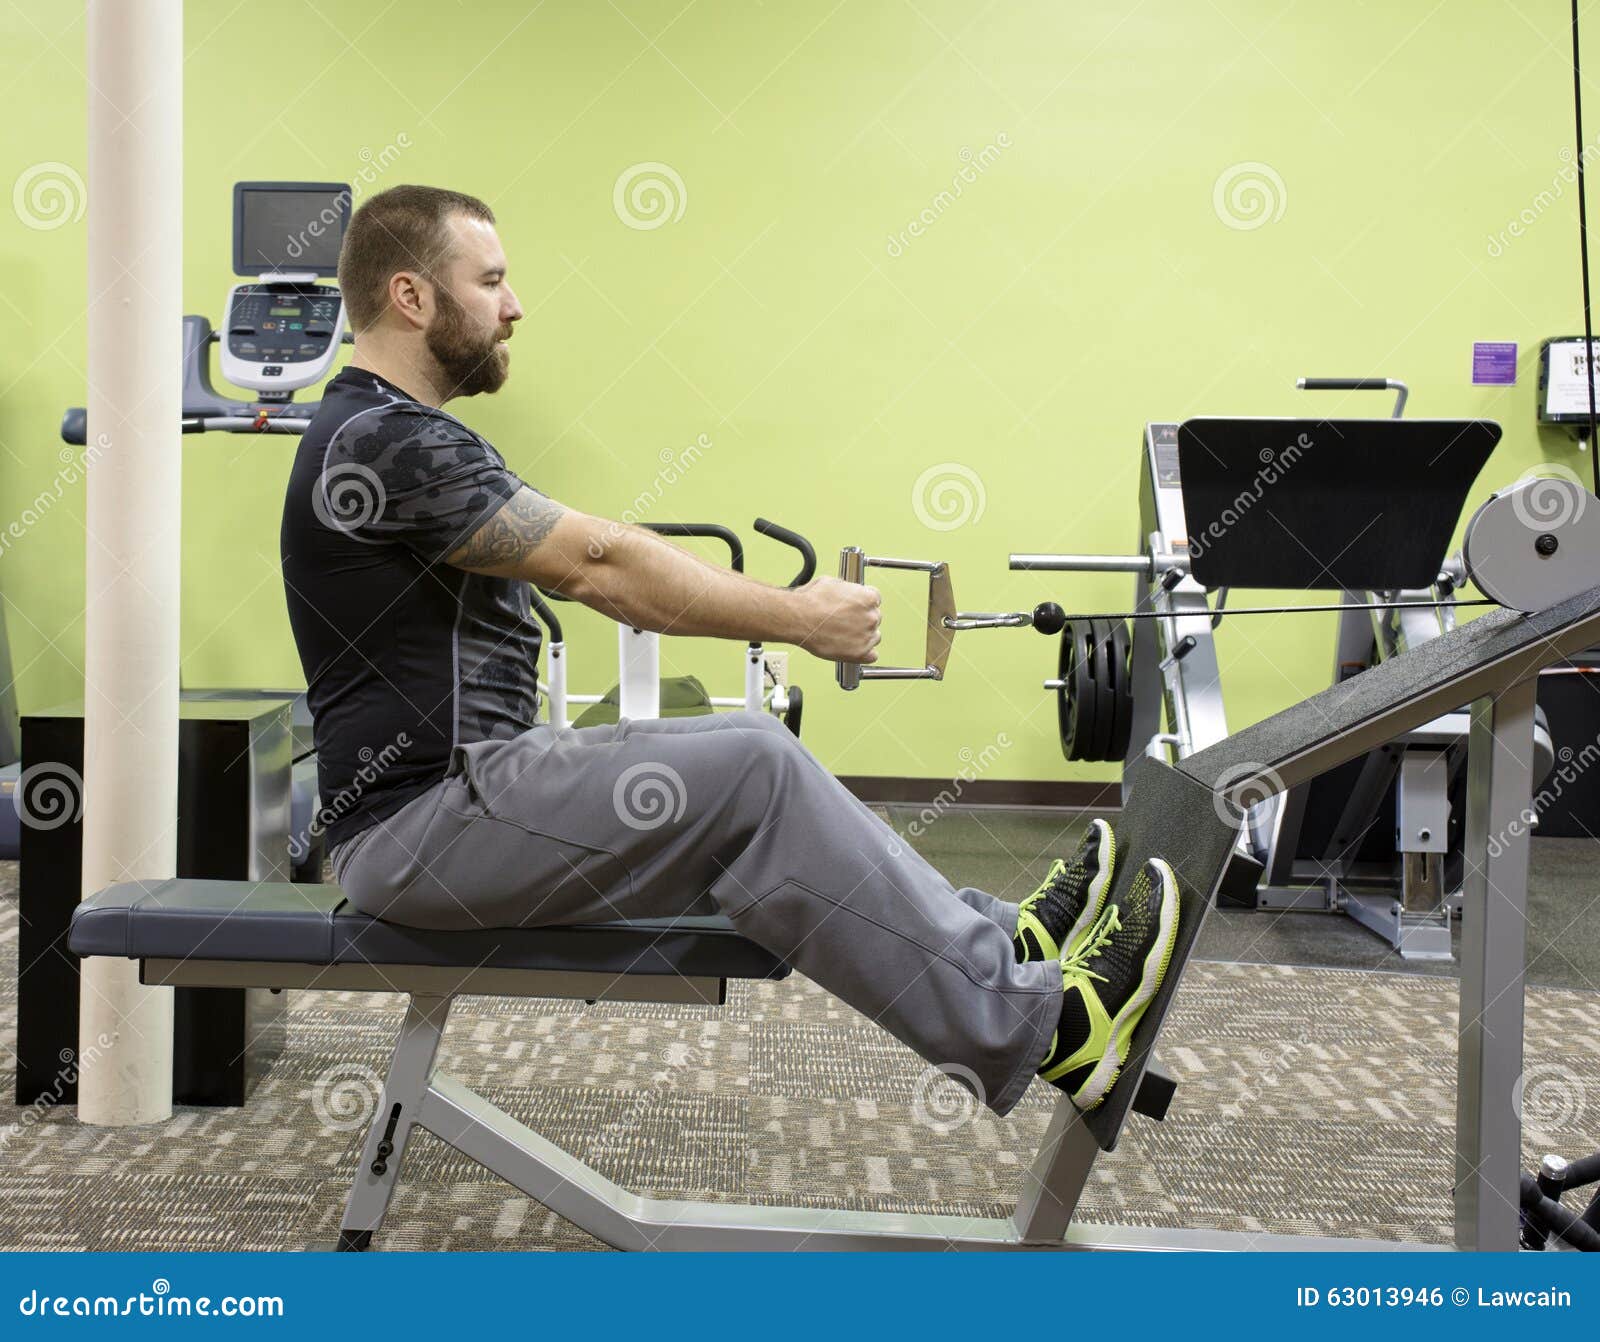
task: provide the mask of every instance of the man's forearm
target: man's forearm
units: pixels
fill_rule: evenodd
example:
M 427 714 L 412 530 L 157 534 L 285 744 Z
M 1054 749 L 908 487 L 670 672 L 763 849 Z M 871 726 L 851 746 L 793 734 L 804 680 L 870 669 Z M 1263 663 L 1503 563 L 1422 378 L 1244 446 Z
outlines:
M 598 559 L 585 566 L 582 601 L 632 627 L 679 636 L 700 636 L 799 644 L 810 631 L 797 592 L 763 583 L 705 561 L 639 526 L 626 526 L 609 539 Z

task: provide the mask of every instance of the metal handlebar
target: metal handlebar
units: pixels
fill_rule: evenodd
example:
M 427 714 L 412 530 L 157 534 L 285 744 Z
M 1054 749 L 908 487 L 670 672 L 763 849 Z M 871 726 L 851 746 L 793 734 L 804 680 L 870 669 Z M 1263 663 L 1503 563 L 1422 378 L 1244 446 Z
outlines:
M 1297 388 L 1302 390 L 1357 391 L 1393 391 L 1397 394 L 1391 417 L 1398 420 L 1402 417 L 1409 393 L 1408 385 L 1399 380 L 1384 378 L 1314 378 L 1302 377 L 1297 380 Z
M 925 662 L 922 667 L 883 667 L 845 661 L 836 662 L 836 677 L 842 690 L 855 690 L 863 679 L 883 680 L 942 679 L 955 633 L 964 630 L 1010 627 L 1034 627 L 1047 634 L 1059 633 L 1065 617 L 1056 603 L 1043 603 L 1032 612 L 992 613 L 956 612 L 949 566 L 941 561 L 922 561 L 869 556 L 860 547 L 848 546 L 841 549 L 839 575 L 843 581 L 863 583 L 867 567 L 923 572 L 929 574 Z
M 540 589 L 530 582 L 529 587 L 531 604 L 534 610 L 547 629 L 551 643 L 556 644 L 564 643 L 564 633 L 559 619 L 551 608 Z
M 744 553 L 742 543 L 734 532 L 719 524 L 696 524 L 661 522 L 644 522 L 643 527 L 664 536 L 709 538 L 723 541 L 730 549 L 730 565 L 734 571 L 742 573 L 744 566 Z
M 210 432 L 290 434 L 304 434 L 311 421 L 308 411 L 314 413 L 317 405 L 308 403 L 294 407 L 300 413 L 289 415 L 257 411 L 251 413 L 248 404 L 240 402 L 241 413 L 218 415 L 184 415 L 179 421 L 180 434 L 194 434 Z M 87 441 L 87 415 L 84 407 L 71 407 L 63 415 L 60 431 L 61 440 L 68 445 L 84 446 Z
M 757 517 L 752 525 L 757 533 L 779 541 L 799 551 L 802 557 L 802 567 L 796 576 L 787 584 L 791 588 L 800 587 L 811 581 L 815 573 L 816 565 L 815 551 L 810 542 L 798 533 L 762 517 Z
M 311 418 L 304 416 L 240 416 L 228 415 L 187 418 L 181 422 L 181 433 L 224 432 L 252 432 L 290 434 L 303 434 L 309 426 Z
M 1014 553 L 1009 556 L 1009 569 L 1016 571 L 1130 572 L 1148 576 L 1152 571 L 1152 561 L 1150 555 L 1109 555 Z

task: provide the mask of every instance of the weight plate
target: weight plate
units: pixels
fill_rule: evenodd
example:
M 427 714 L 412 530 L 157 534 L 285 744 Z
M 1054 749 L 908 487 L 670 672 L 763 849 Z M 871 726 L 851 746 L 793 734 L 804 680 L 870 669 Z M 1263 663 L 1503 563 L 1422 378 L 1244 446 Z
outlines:
M 1105 726 L 1097 757 L 1103 761 L 1112 761 L 1118 758 L 1115 752 L 1118 724 L 1117 686 L 1119 677 L 1116 662 L 1117 647 L 1115 637 L 1116 622 L 1109 619 L 1100 619 L 1095 622 L 1099 628 L 1099 643 L 1103 668 L 1100 684 L 1100 699 Z
M 1097 735 L 1100 729 L 1102 711 L 1099 679 L 1096 672 L 1095 632 L 1092 620 L 1079 620 L 1078 627 L 1079 680 L 1081 691 L 1077 730 L 1079 759 L 1091 761 L 1097 758 Z
M 1097 759 L 1097 739 L 1102 719 L 1100 684 L 1096 671 L 1096 644 L 1093 620 L 1079 621 L 1079 663 L 1081 668 L 1080 679 L 1083 687 L 1079 712 L 1078 733 L 1081 742 L 1078 758 L 1089 762 Z
M 1114 724 L 1115 698 L 1110 664 L 1111 646 L 1111 629 L 1109 621 L 1102 619 L 1090 620 L 1092 655 L 1091 668 L 1096 691 L 1096 709 L 1092 739 L 1092 758 L 1097 761 L 1108 760 Z
M 1065 759 L 1072 760 L 1073 726 L 1074 709 L 1072 694 L 1072 640 L 1070 624 L 1063 626 L 1059 638 L 1057 670 L 1058 739 Z
M 1070 621 L 1062 630 L 1058 668 L 1062 689 L 1058 691 L 1059 731 L 1064 756 L 1069 760 L 1080 760 L 1087 757 L 1091 736 L 1092 693 L 1083 621 Z
M 1081 622 L 1072 621 L 1063 633 L 1069 641 L 1071 649 L 1070 658 L 1072 709 L 1071 738 L 1072 750 L 1068 757 L 1074 760 L 1084 759 L 1090 738 L 1090 714 L 1092 710 L 1089 703 L 1091 691 L 1087 662 L 1084 653 L 1085 641 Z
M 1127 623 L 1116 619 L 1112 622 L 1113 649 L 1111 659 L 1115 706 L 1115 724 L 1110 747 L 1110 759 L 1125 760 L 1130 745 L 1133 722 L 1133 690 L 1131 674 L 1131 639 Z

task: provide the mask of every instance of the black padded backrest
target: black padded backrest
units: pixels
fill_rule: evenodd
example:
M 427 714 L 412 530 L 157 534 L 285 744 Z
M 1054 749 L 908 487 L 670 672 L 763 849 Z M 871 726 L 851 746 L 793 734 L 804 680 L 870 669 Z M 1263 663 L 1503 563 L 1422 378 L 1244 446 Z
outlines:
M 1207 588 L 1230 586 L 1294 590 L 1424 588 L 1436 581 L 1470 489 L 1500 437 L 1500 426 L 1490 421 L 1248 418 L 1196 418 L 1179 425 L 1178 450 L 1192 573 Z

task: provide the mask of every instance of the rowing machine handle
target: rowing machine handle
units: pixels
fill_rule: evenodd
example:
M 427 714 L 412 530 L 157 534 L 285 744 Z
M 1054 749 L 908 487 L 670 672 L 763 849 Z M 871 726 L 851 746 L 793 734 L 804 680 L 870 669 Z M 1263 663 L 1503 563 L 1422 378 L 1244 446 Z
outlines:
M 848 546 L 841 549 L 839 576 L 842 581 L 860 583 L 865 582 L 866 554 L 860 547 Z M 836 680 L 842 690 L 853 691 L 858 688 L 863 678 L 863 666 L 858 663 L 842 661 L 836 663 Z
M 802 566 L 798 574 L 787 584 L 791 589 L 803 586 L 811 580 L 815 573 L 816 565 L 815 551 L 810 542 L 800 534 L 764 518 L 759 517 L 752 523 L 756 532 L 785 544 L 799 551 L 802 557 Z

